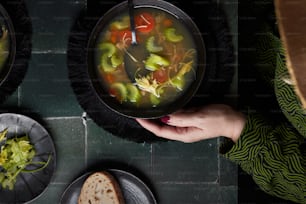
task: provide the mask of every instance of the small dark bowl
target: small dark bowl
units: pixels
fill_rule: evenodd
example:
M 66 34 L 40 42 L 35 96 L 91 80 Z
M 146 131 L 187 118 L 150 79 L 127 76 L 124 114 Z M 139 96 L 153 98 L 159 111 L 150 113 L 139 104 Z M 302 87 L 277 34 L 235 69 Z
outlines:
M 13 66 L 15 60 L 16 48 L 16 44 L 15 33 L 14 29 L 13 24 L 7 12 L 1 4 L 0 5 L 0 25 L 4 25 L 7 30 L 8 30 L 9 46 L 9 54 L 7 58 L 2 67 L 0 67 L 0 86 L 2 85 L 8 76 Z M 0 29 L 2 29 L 1 26 Z
M 50 160 L 47 166 L 42 170 L 30 173 L 26 172 L 20 172 L 16 178 L 16 182 L 14 186 L 13 190 L 5 189 L 0 184 L 0 196 L 1 200 L 0 203 L 27 203 L 35 200 L 45 192 L 53 177 L 56 167 L 56 152 L 54 144 L 52 138 L 46 129 L 39 123 L 31 118 L 27 116 L 13 113 L 4 113 L 0 115 L 0 131 L 7 129 L 7 138 L 22 137 L 26 135 L 29 137 L 30 143 L 34 146 L 36 153 L 33 159 L 33 162 L 46 162 L 50 155 Z M 39 167 L 35 164 L 30 164 L 24 169 L 29 170 L 37 169 Z M 0 148 L 5 144 L 3 140 L 0 144 Z
M 100 33 L 108 24 L 112 20 L 123 12 L 127 12 L 128 8 L 128 3 L 125 1 L 117 5 L 104 14 L 99 20 L 92 32 L 88 44 L 87 60 L 88 66 L 88 72 L 92 85 L 94 88 L 102 103 L 103 103 L 112 110 L 127 117 L 136 118 L 145 118 L 149 119 L 158 118 L 167 115 L 180 109 L 189 102 L 197 91 L 203 79 L 205 70 L 206 54 L 205 46 L 200 32 L 198 28 L 191 18 L 183 11 L 174 5 L 162 0 L 134 0 L 134 4 L 135 8 L 152 8 L 161 10 L 168 13 L 183 23 L 192 36 L 195 43 L 197 54 L 196 56 L 197 60 L 197 68 L 195 74 L 195 78 L 184 93 L 174 101 L 169 104 L 161 106 L 146 108 L 128 106 L 128 107 L 122 104 L 113 97 L 104 89 L 99 80 L 101 80 L 98 74 L 96 66 L 95 68 L 94 56 L 98 38 Z

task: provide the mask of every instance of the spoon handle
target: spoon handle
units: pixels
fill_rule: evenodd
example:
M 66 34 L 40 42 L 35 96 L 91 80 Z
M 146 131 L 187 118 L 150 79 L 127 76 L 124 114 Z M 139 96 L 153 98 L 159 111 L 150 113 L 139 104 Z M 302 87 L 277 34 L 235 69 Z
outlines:
M 132 40 L 132 44 L 137 44 L 136 37 L 135 25 L 134 18 L 134 7 L 133 0 L 128 0 L 129 13 L 130 19 L 131 28 Z

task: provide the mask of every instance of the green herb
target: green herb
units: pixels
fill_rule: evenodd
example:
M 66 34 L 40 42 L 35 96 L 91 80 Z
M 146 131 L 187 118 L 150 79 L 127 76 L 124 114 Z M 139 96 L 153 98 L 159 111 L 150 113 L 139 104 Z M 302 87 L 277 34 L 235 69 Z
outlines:
M 8 129 L 3 130 L 5 131 L 0 132 L 0 141 L 6 141 L 1 147 L 0 152 L 0 183 L 2 186 L 2 188 L 7 188 L 11 190 L 13 189 L 15 184 L 17 180 L 17 177 L 21 172 L 26 173 L 31 173 L 36 172 L 41 170 L 47 166 L 51 158 L 51 155 L 46 162 L 34 162 L 32 161 L 36 153 L 34 146 L 31 144 L 28 136 L 9 138 L 7 138 L 6 134 Z M 31 165 L 42 165 L 38 168 L 33 170 L 26 170 L 26 166 Z

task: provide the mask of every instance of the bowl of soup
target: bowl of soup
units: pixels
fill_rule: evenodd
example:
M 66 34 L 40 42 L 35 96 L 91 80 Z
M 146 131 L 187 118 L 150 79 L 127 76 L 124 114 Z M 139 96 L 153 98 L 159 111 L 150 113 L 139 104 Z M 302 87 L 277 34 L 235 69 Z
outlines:
M 7 12 L 1 4 L 0 5 L 0 85 L 4 82 L 8 75 L 12 67 L 15 55 L 15 44 L 14 29 L 10 18 Z
M 189 102 L 196 92 L 203 78 L 205 71 L 205 46 L 198 28 L 192 20 L 185 12 L 174 5 L 165 1 L 155 0 L 134 0 L 134 17 L 137 45 L 132 44 L 132 35 L 127 1 L 122 2 L 111 9 L 101 17 L 92 32 L 89 40 L 87 60 L 88 64 L 88 72 L 93 86 L 98 96 L 104 104 L 112 110 L 128 117 L 141 118 L 157 118 L 171 113 L 181 108 Z

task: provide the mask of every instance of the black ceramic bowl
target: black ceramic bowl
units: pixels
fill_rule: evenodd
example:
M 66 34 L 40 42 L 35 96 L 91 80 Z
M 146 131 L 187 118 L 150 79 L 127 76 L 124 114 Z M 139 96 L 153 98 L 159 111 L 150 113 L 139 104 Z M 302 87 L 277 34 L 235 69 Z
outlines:
M 105 86 L 102 85 L 105 78 L 102 78 L 97 68 L 97 59 L 96 52 L 98 48 L 100 34 L 101 34 L 113 19 L 124 13 L 128 13 L 128 3 L 125 1 L 117 5 L 104 14 L 99 20 L 93 30 L 89 39 L 87 56 L 88 72 L 92 84 L 98 96 L 104 104 L 114 111 L 125 116 L 133 118 L 158 118 L 176 111 L 181 108 L 189 102 L 196 92 L 204 76 L 205 68 L 205 52 L 206 54 L 204 43 L 200 32 L 193 20 L 183 11 L 174 5 L 162 0 L 134 0 L 134 5 L 135 11 L 142 9 L 156 9 L 170 15 L 181 24 L 182 24 L 194 43 L 195 57 L 195 61 L 193 73 L 193 79 L 188 82 L 189 84 L 181 95 L 168 103 L 160 105 L 143 107 L 127 105 L 121 102 L 111 95 Z M 137 29 L 136 34 L 137 36 Z
M 0 86 L 5 81 L 11 70 L 15 59 L 16 47 L 16 42 L 14 28 L 11 20 L 8 14 L 2 5 L 0 3 Z M 7 49 L 4 48 L 7 47 Z
M 33 172 L 20 172 L 16 178 L 16 182 L 12 190 L 6 188 L 2 188 L 2 185 L 0 185 L 0 196 L 1 200 L 0 203 L 27 203 L 34 200 L 44 193 L 47 189 L 47 187 L 50 183 L 56 168 L 56 153 L 54 144 L 52 138 L 44 127 L 36 121 L 24 115 L 17 114 L 13 113 L 4 113 L 0 115 L 0 131 L 7 129 L 7 133 L 6 135 L 9 139 L 13 138 L 18 137 L 28 136 L 31 144 L 34 146 L 36 153 L 32 161 L 37 163 L 38 162 L 46 162 L 50 158 L 48 165 L 43 169 L 39 171 Z M 37 169 L 42 166 L 35 164 L 29 164 L 24 170 L 32 170 Z M 5 145 L 5 140 L 0 142 L 0 149 Z M 0 171 L 2 172 L 1 166 Z

